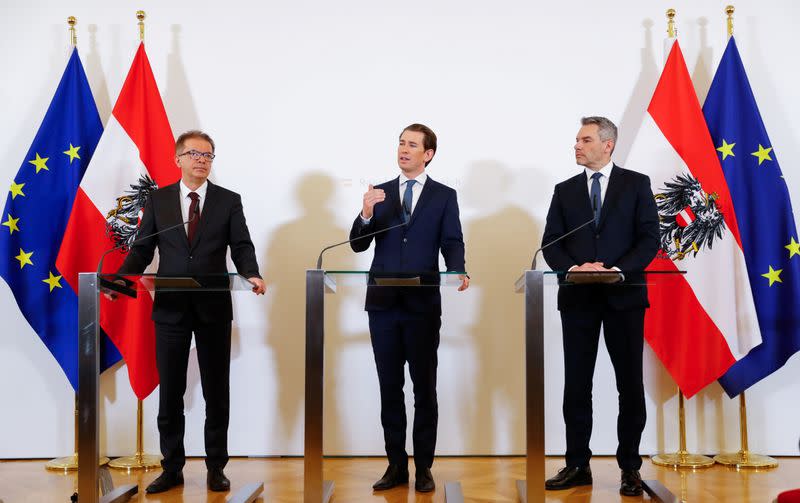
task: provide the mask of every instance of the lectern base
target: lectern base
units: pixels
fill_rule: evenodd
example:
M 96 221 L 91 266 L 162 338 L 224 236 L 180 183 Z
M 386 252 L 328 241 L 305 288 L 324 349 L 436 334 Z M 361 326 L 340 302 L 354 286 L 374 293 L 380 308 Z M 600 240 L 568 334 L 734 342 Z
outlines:
M 464 503 L 464 498 L 463 493 L 460 482 L 454 481 L 456 482 L 445 482 L 445 503 Z
M 226 503 L 251 503 L 257 499 L 264 490 L 264 486 L 263 481 L 259 483 L 251 483 L 244 486 L 232 496 L 226 500 Z
M 642 483 L 643 489 L 654 501 L 662 503 L 680 503 L 680 500 L 657 480 L 643 480 Z
M 333 494 L 334 488 L 334 481 L 325 480 L 323 483 L 323 496 L 322 503 L 328 503 Z

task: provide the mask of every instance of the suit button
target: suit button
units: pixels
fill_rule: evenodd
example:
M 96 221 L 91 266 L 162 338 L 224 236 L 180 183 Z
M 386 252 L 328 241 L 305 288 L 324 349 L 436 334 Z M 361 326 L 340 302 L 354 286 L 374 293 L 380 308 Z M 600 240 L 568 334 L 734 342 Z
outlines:
M 600 238 L 600 234 L 595 234 L 595 238 L 598 239 Z
M 407 242 L 407 238 L 403 238 L 403 243 L 406 243 Z
M 193 260 L 193 256 L 191 254 L 188 258 L 191 260 L 192 258 Z

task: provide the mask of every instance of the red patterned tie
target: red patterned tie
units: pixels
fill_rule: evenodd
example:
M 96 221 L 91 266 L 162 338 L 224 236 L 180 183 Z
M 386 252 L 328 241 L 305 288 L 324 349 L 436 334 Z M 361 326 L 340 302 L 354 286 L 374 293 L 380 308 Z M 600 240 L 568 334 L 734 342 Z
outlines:
M 189 214 L 188 231 L 187 231 L 189 243 L 192 243 L 196 234 L 200 219 L 199 202 L 200 196 L 195 192 L 190 192 L 189 195 L 191 201 L 189 209 Z

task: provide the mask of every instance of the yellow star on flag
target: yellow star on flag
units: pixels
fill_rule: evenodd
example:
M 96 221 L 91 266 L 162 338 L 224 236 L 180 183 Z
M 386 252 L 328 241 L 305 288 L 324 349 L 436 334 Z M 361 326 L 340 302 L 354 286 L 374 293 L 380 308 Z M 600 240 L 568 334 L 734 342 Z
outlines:
M 54 276 L 52 272 L 49 272 L 49 278 L 41 281 L 49 285 L 50 292 L 52 292 L 54 288 L 59 287 L 57 288 L 62 288 L 62 285 L 60 285 L 60 281 L 62 277 L 62 275 Z
M 737 144 L 735 143 L 728 144 L 724 138 L 723 141 L 723 145 L 715 149 L 722 153 L 722 160 L 725 160 L 729 156 L 736 156 L 733 152 L 733 147 Z
M 41 158 L 37 152 L 36 154 L 36 159 L 27 161 L 35 166 L 36 166 L 36 173 L 39 173 L 42 169 L 50 171 L 48 170 L 50 169 L 46 166 L 46 162 L 50 159 L 48 158 Z
M 766 148 L 759 144 L 759 150 L 750 154 L 756 156 L 759 160 L 759 167 L 763 162 L 764 160 L 768 160 L 772 161 L 773 160 L 769 155 L 772 150 L 772 147 Z
M 780 278 L 780 274 L 782 271 L 782 269 L 774 270 L 770 264 L 768 273 L 762 274 L 762 277 L 769 279 L 769 286 L 772 287 L 773 283 L 778 282 L 782 283 L 782 280 Z
M 791 240 L 790 244 L 785 246 L 786 249 L 789 250 L 790 254 L 790 260 L 795 254 L 800 255 L 800 243 L 796 242 L 794 237 L 792 237 Z
M 20 263 L 20 270 L 27 264 L 34 265 L 30 258 L 33 254 L 33 252 L 26 253 L 21 247 L 20 250 L 20 254 L 15 257 Z
M 17 224 L 19 220 L 19 218 L 13 219 L 9 212 L 7 219 L 7 221 L 2 223 L 3 226 L 7 226 L 9 229 L 10 234 L 13 234 L 14 230 L 18 231 L 20 230 Z
M 25 184 L 26 183 L 18 184 L 12 181 L 10 189 L 10 191 L 12 195 L 12 200 L 16 198 L 17 195 L 25 196 L 24 192 L 21 191 Z
M 65 154 L 69 156 L 70 158 L 70 165 L 75 158 L 81 159 L 78 153 L 78 151 L 81 147 L 79 146 L 75 147 L 70 142 L 70 145 L 69 150 L 62 152 Z

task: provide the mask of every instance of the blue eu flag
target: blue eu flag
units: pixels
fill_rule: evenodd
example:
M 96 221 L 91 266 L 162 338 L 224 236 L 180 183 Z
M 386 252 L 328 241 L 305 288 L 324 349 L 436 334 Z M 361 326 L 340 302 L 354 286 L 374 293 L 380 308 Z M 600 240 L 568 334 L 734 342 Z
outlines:
M 73 49 L 70 59 L 42 123 L 22 164 L 11 184 L 2 215 L 0 230 L 0 274 L 9 286 L 23 315 L 57 361 L 76 390 L 78 386 L 78 297 L 56 268 L 55 263 L 78 187 L 102 133 L 102 124 L 77 49 Z M 103 336 L 105 350 L 101 354 L 101 368 L 106 369 L 121 358 L 115 347 Z
M 703 108 L 708 127 L 718 152 L 726 181 L 729 187 L 740 231 L 750 284 L 763 342 L 734 364 L 719 380 L 728 395 L 734 397 L 783 366 L 792 355 L 800 349 L 800 248 L 789 193 L 774 150 L 766 131 L 734 39 L 730 37 Z

